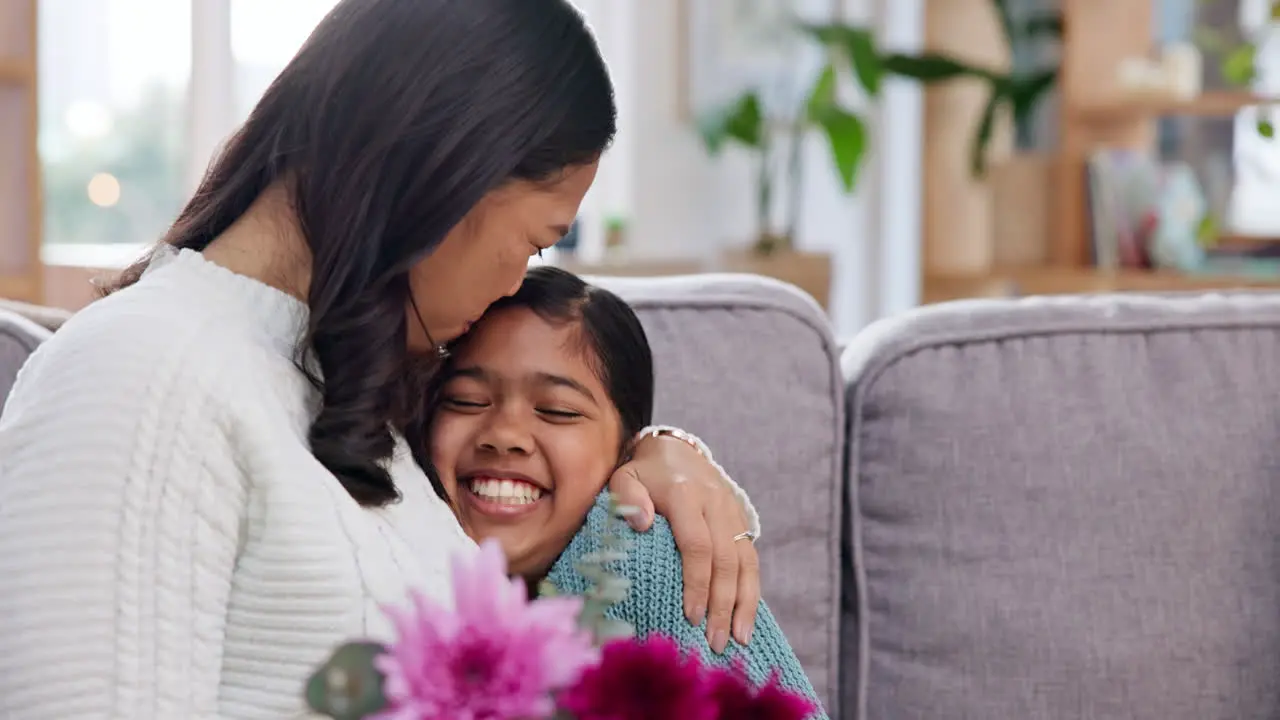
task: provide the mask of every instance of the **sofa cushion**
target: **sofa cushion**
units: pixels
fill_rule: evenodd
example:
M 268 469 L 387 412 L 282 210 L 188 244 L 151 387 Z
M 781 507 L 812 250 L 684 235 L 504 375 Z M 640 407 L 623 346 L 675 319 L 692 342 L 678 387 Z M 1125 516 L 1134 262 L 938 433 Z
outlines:
M 29 356 L 42 341 L 51 335 L 51 331 L 20 315 L 4 310 L 0 310 L 0 407 L 11 390 L 19 371 Z
M 870 720 L 989 718 L 1179 720 L 1280 717 L 1280 318 L 1280 295 L 1217 295 L 1169 298 L 1118 297 L 980 301 L 926 309 L 874 326 L 845 351 L 844 364 L 849 377 L 852 531 L 857 601 L 845 651 L 856 676 L 846 669 L 845 707 Z
M 762 516 L 763 535 L 759 543 L 764 594 L 822 699 L 834 698 L 837 689 L 839 560 L 843 426 L 842 387 L 835 348 L 827 320 L 813 301 L 788 285 L 752 276 L 702 275 L 658 279 L 592 278 L 627 299 L 639 313 L 654 351 L 657 377 L 656 421 L 684 427 L 705 439 L 731 475 L 746 488 Z

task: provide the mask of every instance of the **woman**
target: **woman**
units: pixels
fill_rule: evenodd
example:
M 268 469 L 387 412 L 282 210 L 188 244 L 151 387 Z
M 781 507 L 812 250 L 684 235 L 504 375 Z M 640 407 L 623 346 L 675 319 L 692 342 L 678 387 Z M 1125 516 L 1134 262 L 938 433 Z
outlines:
M 511 570 L 537 588 L 544 579 L 560 590 L 584 595 L 590 584 L 576 566 L 586 555 L 600 551 L 610 512 L 608 494 L 601 492 L 614 469 L 626 460 L 633 437 L 651 422 L 654 393 L 653 361 L 644 330 L 632 310 L 617 296 L 554 267 L 530 269 L 519 291 L 497 302 L 457 345 L 431 393 L 435 410 L 425 436 L 442 493 L 451 501 L 465 531 L 477 541 L 494 537 L 503 545 Z M 778 672 L 783 683 L 817 701 L 814 691 L 774 618 L 761 601 L 755 637 L 748 648 L 691 626 L 682 619 L 678 599 L 681 594 L 680 558 L 668 526 L 660 520 L 652 533 L 637 534 L 621 529 L 630 546 L 626 558 L 612 568 L 632 584 L 628 598 L 611 609 L 608 614 L 631 624 L 640 636 L 656 632 L 676 638 L 685 647 L 720 662 L 742 661 L 757 682 Z
M 27 363 L 0 420 L 0 717 L 257 718 L 294 716 L 305 676 L 343 639 L 387 633 L 380 606 L 400 602 L 412 587 L 437 596 L 449 591 L 445 558 L 472 545 L 400 437 L 425 415 L 421 382 L 443 344 L 461 335 L 491 302 L 518 289 L 529 257 L 554 244 L 570 225 L 615 129 L 615 109 L 605 66 L 581 18 L 565 0 L 342 0 L 323 21 L 231 140 L 150 261 L 126 271 L 112 293 L 73 318 Z M 745 514 L 710 462 L 680 437 L 660 434 L 645 439 L 610 484 L 630 501 L 667 516 L 685 553 L 689 616 L 723 628 L 752 619 L 758 586 Z

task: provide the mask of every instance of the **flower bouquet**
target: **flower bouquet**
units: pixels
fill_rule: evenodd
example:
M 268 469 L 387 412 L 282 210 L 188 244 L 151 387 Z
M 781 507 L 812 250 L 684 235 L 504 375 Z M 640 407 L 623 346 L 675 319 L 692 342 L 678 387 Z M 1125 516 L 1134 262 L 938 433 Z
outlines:
M 608 565 L 625 557 L 625 542 L 611 526 L 602 540 L 604 551 L 584 558 L 577 567 L 593 585 L 585 597 L 563 596 L 544 585 L 537 598 L 529 601 L 523 580 L 507 578 L 504 554 L 496 541 L 482 543 L 479 553 L 453 562 L 453 607 L 414 595 L 409 609 L 387 609 L 398 637 L 388 646 L 362 640 L 344 644 L 310 677 L 304 692 L 309 708 L 335 720 L 648 720 L 804 720 L 817 710 L 810 700 L 780 686 L 776 677 L 760 685 L 753 684 L 742 667 L 712 667 L 660 634 L 636 640 L 630 626 L 607 616 L 608 609 L 628 596 L 629 583 L 608 570 Z M 615 507 L 615 516 L 628 510 Z

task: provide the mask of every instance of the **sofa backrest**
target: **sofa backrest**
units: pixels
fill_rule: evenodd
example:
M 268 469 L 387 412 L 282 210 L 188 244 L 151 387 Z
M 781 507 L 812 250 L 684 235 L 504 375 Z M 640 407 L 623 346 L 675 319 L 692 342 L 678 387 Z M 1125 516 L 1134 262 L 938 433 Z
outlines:
M 13 385 L 19 370 L 29 356 L 42 341 L 51 335 L 51 330 L 18 313 L 0 308 L 0 406 L 1 408 Z
M 1122 718 L 1133 720 L 1217 720 L 1280 717 L 1280 297 L 1266 294 L 1169 298 L 1115 297 L 981 301 L 921 310 L 871 327 L 845 353 L 850 420 L 851 548 L 857 582 L 846 625 L 845 716 L 870 720 L 1008 718 L 1023 720 Z
M 627 299 L 638 312 L 654 349 L 657 380 L 656 421 L 681 426 L 703 437 L 732 476 L 746 488 L 763 517 L 763 535 L 758 544 L 762 567 L 764 595 L 819 693 L 834 716 L 838 682 L 839 564 L 843 431 L 843 400 L 836 348 L 826 319 L 815 303 L 790 285 L 750 275 L 698 275 L 657 279 L 592 278 Z

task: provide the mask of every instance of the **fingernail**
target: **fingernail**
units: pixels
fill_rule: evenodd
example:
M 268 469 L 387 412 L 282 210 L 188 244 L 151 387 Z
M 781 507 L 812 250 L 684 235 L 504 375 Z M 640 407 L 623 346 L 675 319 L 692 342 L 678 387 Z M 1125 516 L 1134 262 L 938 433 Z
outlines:
M 712 650 L 718 654 L 722 654 L 727 646 L 728 640 L 727 634 L 723 629 L 715 631 L 708 639 Z
M 742 645 L 748 645 L 753 633 L 753 626 L 747 626 L 744 624 L 740 624 L 735 627 L 734 635 Z
M 701 606 L 696 606 L 691 609 L 686 608 L 686 617 L 691 624 L 696 626 L 700 625 L 705 615 L 705 608 Z

